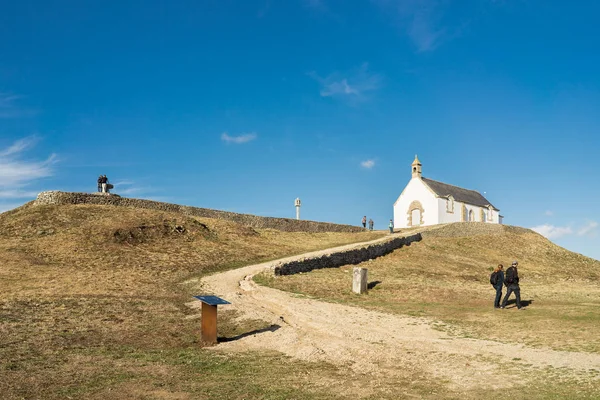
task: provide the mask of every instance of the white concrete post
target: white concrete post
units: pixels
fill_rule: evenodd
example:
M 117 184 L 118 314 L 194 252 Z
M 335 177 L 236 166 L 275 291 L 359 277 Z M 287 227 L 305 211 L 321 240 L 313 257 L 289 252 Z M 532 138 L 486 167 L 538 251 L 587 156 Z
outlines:
M 296 219 L 299 220 L 300 218 L 300 212 L 301 202 L 299 198 L 296 198 L 295 202 L 296 212 Z
M 368 280 L 368 271 L 366 268 L 354 267 L 353 272 L 353 278 L 352 289 L 354 293 L 361 294 L 367 292 Z

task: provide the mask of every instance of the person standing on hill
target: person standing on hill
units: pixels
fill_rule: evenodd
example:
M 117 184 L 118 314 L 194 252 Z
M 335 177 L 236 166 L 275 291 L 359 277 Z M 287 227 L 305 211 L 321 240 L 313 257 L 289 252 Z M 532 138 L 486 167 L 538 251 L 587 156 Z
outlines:
M 393 232 L 394 226 L 393 221 L 394 220 L 390 219 L 389 226 L 388 225 L 391 235 Z
M 107 179 L 106 175 L 103 175 L 101 179 L 102 192 L 105 193 L 107 193 L 107 189 L 108 177 Z
M 375 222 L 371 219 L 369 219 L 369 230 L 372 231 L 373 231 L 374 223 Z
M 101 174 L 98 178 L 97 183 L 97 191 L 100 192 L 102 191 L 102 176 Z
M 515 293 L 516 301 L 517 308 L 520 310 L 522 308 L 520 296 L 520 290 L 518 273 L 517 269 L 518 263 L 517 261 L 513 261 L 512 265 L 506 271 L 504 283 L 507 287 L 507 292 L 503 300 L 501 307 L 503 309 L 505 308 L 509 297 L 513 292 Z
M 499 264 L 493 272 L 490 277 L 490 282 L 496 291 L 496 294 L 494 304 L 494 308 L 500 308 L 500 303 L 502 296 L 502 289 L 504 281 L 504 276 L 503 265 Z
M 367 218 L 366 216 L 363 216 L 362 221 L 363 228 L 366 228 Z

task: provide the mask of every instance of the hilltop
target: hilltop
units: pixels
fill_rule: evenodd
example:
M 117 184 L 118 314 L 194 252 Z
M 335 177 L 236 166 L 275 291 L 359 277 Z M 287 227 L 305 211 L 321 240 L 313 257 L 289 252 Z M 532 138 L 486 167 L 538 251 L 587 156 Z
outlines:
M 335 245 L 377 237 L 382 233 L 284 232 L 273 229 L 258 229 L 226 220 L 188 216 L 181 213 L 128 207 L 83 204 L 75 205 L 38 205 L 29 203 L 14 210 L 0 214 L 0 254 L 4 262 L 4 273 L 14 277 L 9 293 L 39 295 L 54 290 L 48 283 L 68 279 L 79 282 L 95 294 L 107 294 L 117 290 L 133 294 L 156 288 L 157 280 L 181 279 L 190 274 L 204 274 L 256 261 L 269 259 Z M 81 288 L 68 284 L 60 293 L 70 292 L 81 293 Z M 36 272 L 26 280 L 18 278 L 27 272 Z M 110 272 L 105 277 L 101 272 Z
M 346 398 L 344 394 L 326 391 L 327 382 L 342 382 L 357 377 L 331 360 L 306 362 L 277 351 L 256 351 L 248 346 L 242 354 L 202 350 L 198 335 L 198 313 L 190 308 L 191 296 L 208 290 L 198 278 L 245 265 L 344 244 L 367 241 L 386 235 L 382 232 L 294 232 L 256 228 L 229 220 L 192 216 L 180 212 L 108 205 L 84 204 L 37 205 L 32 202 L 0 215 L 0 285 L 3 289 L 0 301 L 0 388 L 7 398 L 35 397 L 43 392 L 45 398 L 187 398 Z M 533 300 L 537 333 L 517 331 L 516 337 L 530 344 L 599 352 L 592 338 L 597 320 L 599 262 L 564 250 L 528 229 L 506 226 L 471 223 L 421 228 L 423 239 L 365 264 L 374 284 L 368 296 L 356 297 L 348 293 L 349 266 L 278 278 L 260 276 L 261 283 L 327 300 L 346 303 L 390 313 L 440 318 L 449 332 L 502 339 L 503 320 L 489 319 L 488 308 L 491 299 L 486 280 L 493 265 L 518 259 L 522 266 L 524 300 Z M 234 311 L 221 310 L 219 332 L 222 337 L 243 338 L 251 332 L 265 332 L 272 322 Z M 560 338 L 573 325 L 568 342 Z M 552 328 L 561 327 L 560 334 L 552 334 Z M 571 325 L 565 325 L 562 317 L 568 317 Z M 523 318 L 518 323 L 533 324 Z

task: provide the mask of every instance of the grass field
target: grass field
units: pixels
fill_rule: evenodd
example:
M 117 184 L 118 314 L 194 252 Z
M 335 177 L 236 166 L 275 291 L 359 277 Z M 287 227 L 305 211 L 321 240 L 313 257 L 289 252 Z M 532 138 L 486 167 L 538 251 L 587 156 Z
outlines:
M 433 328 L 446 332 L 452 337 L 490 340 L 502 343 L 517 343 L 538 349 L 549 349 L 596 354 L 600 353 L 600 290 L 598 275 L 600 262 L 566 251 L 533 232 L 517 228 L 503 227 L 497 232 L 478 234 L 474 224 L 472 232 L 468 226 L 448 226 L 425 233 L 423 239 L 383 257 L 357 265 L 368 269 L 371 290 L 365 295 L 357 295 L 351 292 L 352 266 L 319 270 L 301 274 L 275 277 L 266 273 L 256 276 L 254 280 L 261 284 L 309 297 L 394 314 L 424 317 Z M 526 365 L 514 354 L 514 365 L 503 366 L 504 370 L 518 376 L 519 384 L 510 393 L 511 398 L 600 398 L 600 370 L 591 368 L 584 373 Z M 513 297 L 506 310 L 494 310 L 493 305 L 494 291 L 488 281 L 492 267 L 500 263 L 508 266 L 514 258 L 520 261 L 521 297 L 526 307 L 518 312 Z M 482 390 L 463 394 L 460 398 L 503 398 L 502 391 Z M 436 398 L 454 398 L 454 394 L 447 391 Z
M 467 229 L 460 237 L 450 231 L 451 227 L 445 227 L 425 235 L 424 240 L 402 248 L 387 256 L 357 265 L 368 269 L 371 288 L 367 296 L 357 296 L 348 290 L 348 280 L 353 266 L 315 271 L 308 274 L 274 277 L 264 274 L 256 278 L 260 283 L 283 290 L 387 312 L 432 318 L 439 321 L 439 328 L 449 330 L 457 335 L 523 343 L 532 346 L 546 346 L 559 350 L 600 352 L 600 335 L 595 327 L 600 326 L 600 262 L 562 249 L 534 232 L 506 227 L 499 233 L 480 235 L 470 235 Z M 520 261 L 521 297 L 526 307 L 518 314 L 512 295 L 506 310 L 493 310 L 494 290 L 489 283 L 489 273 L 499 262 L 508 267 L 514 258 Z
M 225 221 L 193 218 L 154 211 L 91 205 L 27 207 L 0 214 L 0 389 L 3 399 L 126 398 L 205 399 L 222 398 L 289 398 L 292 391 L 297 398 L 323 398 L 328 391 L 310 386 L 313 375 L 337 377 L 341 373 L 328 364 L 306 365 L 277 354 L 250 354 L 228 357 L 203 349 L 199 341 L 199 321 L 187 319 L 193 312 L 187 305 L 195 294 L 183 283 L 187 279 L 252 263 L 337 245 L 373 239 L 381 233 L 288 233 L 272 230 L 256 230 Z M 219 336 L 233 336 L 264 327 L 264 321 L 240 321 L 227 311 L 220 314 Z M 273 381 L 270 377 L 283 372 L 280 379 Z
M 509 398 L 520 399 L 598 398 L 598 370 L 581 373 L 523 365 L 517 356 L 501 368 L 516 377 L 516 388 L 508 392 L 488 383 L 459 394 L 448 390 L 447 382 L 437 380 L 417 369 L 396 376 L 375 378 L 326 362 L 303 362 L 274 351 L 223 353 L 218 347 L 204 348 L 199 341 L 199 322 L 189 304 L 195 292 L 185 283 L 211 273 L 303 252 L 377 238 L 384 233 L 327 234 L 287 233 L 271 230 L 256 230 L 226 221 L 192 218 L 170 213 L 103 206 L 28 206 L 0 215 L 0 388 L 3 399 L 246 399 L 444 398 L 449 399 Z M 424 240 L 362 265 L 368 268 L 372 288 L 367 296 L 355 296 L 349 291 L 350 266 L 278 278 L 263 275 L 256 278 L 260 283 L 307 296 L 391 313 L 426 317 L 434 327 L 456 337 L 486 338 L 502 342 L 521 342 L 533 347 L 599 353 L 600 290 L 598 284 L 599 262 L 562 250 L 531 231 L 508 228 L 500 234 L 478 234 L 463 226 L 426 233 Z M 522 296 L 528 303 L 526 311 L 492 310 L 493 291 L 487 282 L 490 268 L 498 262 L 509 263 L 514 257 L 521 262 Z M 219 337 L 230 338 L 268 327 L 267 321 L 244 319 L 225 308 L 219 314 Z

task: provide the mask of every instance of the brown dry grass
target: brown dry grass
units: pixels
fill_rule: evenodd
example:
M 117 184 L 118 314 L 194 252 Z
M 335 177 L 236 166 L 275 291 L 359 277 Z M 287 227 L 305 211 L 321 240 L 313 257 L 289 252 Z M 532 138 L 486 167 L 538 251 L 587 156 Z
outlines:
M 276 354 L 261 355 L 258 362 L 253 354 L 225 360 L 216 353 L 202 350 L 198 341 L 198 321 L 185 318 L 193 312 L 185 305 L 193 295 L 182 282 L 186 279 L 242 265 L 378 237 L 382 233 L 288 233 L 272 230 L 256 230 L 226 221 L 187 217 L 176 214 L 146 210 L 87 205 L 33 207 L 29 204 L 0 216 L 0 390 L 5 398 L 253 398 L 255 393 L 285 399 L 292 389 L 299 397 L 323 398 L 308 385 L 314 375 L 338 377 L 337 370 L 326 364 L 306 366 Z M 262 321 L 238 321 L 226 312 L 220 314 L 220 335 L 234 335 L 264 327 Z M 276 370 L 284 373 L 277 385 L 270 377 Z
M 350 290 L 352 267 L 314 271 L 310 273 L 276 278 L 264 275 L 257 278 L 260 282 L 280 289 L 338 302 L 342 302 L 393 313 L 429 317 L 437 321 L 436 327 L 456 335 L 522 343 L 536 347 L 549 347 L 560 350 L 600 352 L 600 335 L 597 329 L 600 323 L 600 293 L 599 280 L 600 262 L 568 251 L 553 244 L 541 236 L 529 230 L 509 226 L 483 227 L 478 224 L 453 224 L 425 232 L 424 239 L 384 257 L 358 265 L 369 269 L 369 282 L 378 282 L 366 296 L 355 296 Z M 518 312 L 510 300 L 507 310 L 494 310 L 492 306 L 495 292 L 489 283 L 490 270 L 501 262 L 507 267 L 515 259 L 520 262 L 521 298 L 529 304 L 524 311 Z

